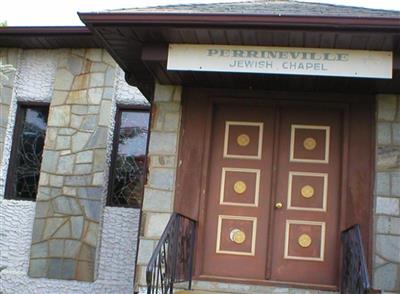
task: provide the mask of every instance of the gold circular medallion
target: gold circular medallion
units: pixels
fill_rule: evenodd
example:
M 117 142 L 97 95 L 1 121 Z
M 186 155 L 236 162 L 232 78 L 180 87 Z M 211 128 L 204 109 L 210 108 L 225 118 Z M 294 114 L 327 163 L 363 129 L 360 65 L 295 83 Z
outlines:
M 246 238 L 246 236 L 244 232 L 239 229 L 235 229 L 230 232 L 230 237 L 231 241 L 232 241 L 237 244 L 241 244 L 245 242 Z
M 247 146 L 250 142 L 250 138 L 249 136 L 245 134 L 242 134 L 237 137 L 237 144 L 240 146 Z
M 312 241 L 311 237 L 307 234 L 303 234 L 301 235 L 300 235 L 298 239 L 298 243 L 301 247 L 306 248 L 310 246 L 312 242 Z
M 234 191 L 238 194 L 242 194 L 246 191 L 247 187 L 248 186 L 244 183 L 246 182 L 241 181 L 236 181 L 234 185 Z
M 309 185 L 306 185 L 301 188 L 301 195 L 305 198 L 310 198 L 314 196 L 314 189 L 313 187 Z
M 315 139 L 310 137 L 306 138 L 303 142 L 303 145 L 305 149 L 310 151 L 315 149 L 317 145 L 317 143 Z

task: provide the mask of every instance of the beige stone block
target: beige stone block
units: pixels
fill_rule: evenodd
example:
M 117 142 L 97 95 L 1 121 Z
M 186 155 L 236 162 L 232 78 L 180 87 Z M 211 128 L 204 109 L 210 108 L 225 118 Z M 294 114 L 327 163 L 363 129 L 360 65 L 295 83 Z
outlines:
M 144 236 L 147 238 L 152 239 L 159 239 L 163 232 L 170 218 L 170 213 L 156 213 L 148 212 L 150 213 L 146 213 L 146 220 Z
M 389 121 L 394 121 L 396 115 L 397 107 L 397 97 L 394 95 L 379 94 L 381 95 L 377 95 L 378 107 L 378 120 Z
M 39 181 L 39 185 L 43 186 L 47 186 L 49 183 L 49 177 L 50 175 L 44 172 L 41 172 L 40 175 Z
M 63 185 L 63 176 L 51 175 L 50 176 L 50 185 L 53 187 L 62 187 Z
M 178 131 L 179 126 L 180 122 L 180 113 L 167 113 L 165 116 L 164 126 L 164 130 L 167 131 Z
M 98 124 L 101 126 L 107 126 L 110 124 L 111 120 L 111 116 L 112 102 L 107 100 L 106 101 L 102 101 L 101 104 L 99 119 Z
M 91 133 L 81 132 L 77 132 L 72 138 L 72 146 L 71 151 L 73 152 L 77 152 L 83 150 L 89 139 L 91 135 Z
M 89 84 L 91 88 L 96 87 L 103 87 L 104 85 L 104 80 L 105 78 L 104 73 L 92 73 L 90 76 L 90 84 Z
M 68 96 L 68 91 L 62 91 L 56 90 L 54 91 L 53 92 L 53 96 L 51 102 L 52 105 L 61 105 L 65 104 L 66 100 Z
M 136 273 L 135 277 L 136 283 L 139 287 L 145 287 L 146 285 L 146 266 L 138 265 L 136 268 Z
M 69 90 L 71 89 L 74 78 L 74 76 L 68 70 L 64 69 L 58 69 L 56 75 L 54 83 L 54 90 Z
M 96 172 L 98 173 L 94 173 L 93 178 L 92 184 L 95 185 L 99 186 L 104 184 L 104 176 L 103 172 Z
M 173 101 L 178 102 L 182 101 L 181 100 L 182 94 L 182 87 L 180 86 L 175 86 L 173 94 Z
M 86 105 L 87 103 L 87 90 L 75 90 L 77 91 L 73 91 L 69 92 L 67 100 L 67 104 L 77 104 Z
M 176 156 L 174 155 L 153 155 L 155 156 L 150 156 L 150 158 L 148 164 L 151 167 L 166 167 L 175 168 L 176 166 Z
M 93 158 L 93 151 L 91 150 L 87 150 L 89 151 L 85 151 L 77 153 L 76 163 L 88 163 L 92 162 Z
M 56 143 L 56 149 L 59 150 L 63 150 L 70 149 L 71 141 L 71 137 L 69 136 L 57 136 Z
M 90 222 L 85 232 L 84 241 L 91 246 L 96 247 L 97 243 L 98 228 L 98 224 L 93 222 Z
M 149 153 L 151 155 L 176 155 L 177 151 L 177 134 L 175 133 L 155 132 L 151 132 L 150 136 Z
M 88 100 L 89 104 L 96 104 L 96 105 L 100 104 L 102 98 L 103 92 L 103 88 L 90 88 L 88 91 Z
M 173 96 L 175 92 L 175 88 L 177 87 L 170 85 L 164 85 L 156 84 L 155 87 L 154 102 L 163 101 L 173 101 Z
M 60 106 L 54 106 L 50 107 L 49 115 L 48 120 L 48 126 L 65 127 L 69 125 L 70 120 L 71 110 L 70 106 L 64 105 Z
M 90 60 L 91 61 L 97 62 L 101 62 L 102 60 L 102 49 L 87 49 L 86 54 L 86 58 Z
M 143 206 L 143 208 L 142 206 L 143 211 L 162 212 L 168 212 L 166 213 L 172 212 L 173 195 L 172 191 L 165 191 L 148 188 L 146 188 L 144 193 Z
M 54 149 L 56 148 L 57 130 L 56 128 L 48 127 L 47 131 L 46 129 L 45 144 L 46 148 L 50 149 Z
M 140 239 L 139 242 L 139 247 L 137 263 L 139 265 L 147 265 L 147 264 L 150 259 L 157 241 L 153 240 Z
M 84 116 L 76 115 L 72 114 L 71 117 L 71 123 L 70 125 L 71 127 L 76 129 L 80 129 L 80 128 L 82 124 L 82 122 L 84 118 Z
M 107 64 L 112 66 L 116 66 L 116 62 L 115 61 L 111 56 L 106 50 L 103 50 L 103 56 L 102 61 Z
M 88 88 L 89 80 L 89 74 L 83 74 L 75 77 L 72 87 L 72 90 L 81 90 L 86 89 Z
M 86 50 L 84 49 L 72 49 L 71 52 L 71 54 L 76 55 L 80 57 L 84 57 L 86 53 Z
M 76 188 L 74 187 L 67 186 L 63 186 L 62 189 L 62 193 L 65 195 L 72 196 L 76 196 L 77 192 L 76 194 Z

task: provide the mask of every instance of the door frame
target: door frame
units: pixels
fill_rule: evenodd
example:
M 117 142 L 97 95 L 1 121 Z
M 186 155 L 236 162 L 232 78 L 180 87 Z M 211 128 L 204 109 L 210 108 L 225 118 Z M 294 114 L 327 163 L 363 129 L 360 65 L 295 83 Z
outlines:
M 210 168 L 209 160 L 213 117 L 213 104 L 246 104 L 277 107 L 281 106 L 308 105 L 327 107 L 341 110 L 343 114 L 342 135 L 342 154 L 341 179 L 348 179 L 348 181 L 341 180 L 341 202 L 339 210 L 339 233 L 353 223 L 348 204 L 348 193 L 359 184 L 356 179 L 348 177 L 357 164 L 348 160 L 351 155 L 350 136 L 355 133 L 360 122 L 356 119 L 352 119 L 352 115 L 363 118 L 361 125 L 366 123 L 368 132 L 358 144 L 364 147 L 367 140 L 369 148 L 365 150 L 368 160 L 366 175 L 367 184 L 365 188 L 368 201 L 363 201 L 364 207 L 362 216 L 358 216 L 364 229 L 364 240 L 369 268 L 371 268 L 372 260 L 372 228 L 374 168 L 375 160 L 375 123 L 374 113 L 375 107 L 374 96 L 361 94 L 315 93 L 274 92 L 242 90 L 184 88 L 182 96 L 183 110 L 179 149 L 177 179 L 177 186 L 174 206 L 177 211 L 198 220 L 197 238 L 194 262 L 194 279 L 227 282 L 246 283 L 273 286 L 291 285 L 296 287 L 326 290 L 337 290 L 340 284 L 341 265 L 339 263 L 337 287 L 322 285 L 285 282 L 267 280 L 254 280 L 225 277 L 215 277 L 202 275 L 203 255 L 200 249 L 205 234 L 204 221 L 205 216 L 208 179 Z M 188 178 L 183 176 L 190 168 L 189 159 L 193 159 L 193 150 L 197 151 L 194 162 L 198 163 L 197 172 L 188 173 L 198 181 L 191 181 L 192 188 L 185 182 Z M 271 250 L 269 250 L 266 265 L 267 274 L 271 272 Z M 275 123 L 274 142 L 278 137 L 279 124 Z M 273 153 L 274 165 L 278 154 L 275 147 Z M 361 200 L 360 193 L 350 200 Z M 275 122 L 279 122 L 279 114 L 274 117 Z M 268 230 L 271 234 L 272 223 L 270 221 Z M 276 179 L 272 178 L 272 182 L 275 187 Z M 363 111 L 357 111 L 360 104 Z M 268 249 L 272 241 L 269 237 Z M 196 137 L 195 143 L 189 141 L 194 141 L 192 137 Z M 192 134 L 191 138 L 184 134 Z M 270 205 L 270 213 L 272 213 L 272 205 Z M 203 120 L 203 126 L 198 125 Z

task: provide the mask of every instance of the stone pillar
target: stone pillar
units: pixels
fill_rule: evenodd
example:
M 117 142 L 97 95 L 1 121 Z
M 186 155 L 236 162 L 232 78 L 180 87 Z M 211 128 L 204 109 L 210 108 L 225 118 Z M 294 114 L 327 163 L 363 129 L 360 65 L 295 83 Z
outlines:
M 58 64 L 50 107 L 37 199 L 30 257 L 29 272 L 30 277 L 42 277 L 58 279 L 69 279 L 91 281 L 95 280 L 95 265 L 99 236 L 99 226 L 103 210 L 103 173 L 105 165 L 108 127 L 110 118 L 115 72 L 115 63 L 104 50 L 97 49 L 88 50 L 68 50 Z
M 376 199 L 375 214 L 375 250 L 373 276 L 373 283 L 375 288 L 387 291 L 400 292 L 400 96 L 392 95 L 377 95 L 377 102 L 378 107 L 377 120 L 376 136 L 377 144 L 376 180 L 375 195 Z
M 2 162 L 3 154 L 4 142 L 6 135 L 6 131 L 11 101 L 12 99 L 13 91 L 15 76 L 15 72 L 13 72 L 8 74 L 8 80 L 0 81 L 1 84 L 0 89 L 0 163 Z M 17 66 L 20 50 L 18 49 L 0 49 L 0 60 L 2 64 L 10 64 L 17 68 Z
M 152 108 L 151 128 L 148 158 L 149 174 L 144 194 L 138 256 L 136 271 L 136 287 L 143 287 L 146 285 L 145 274 L 146 266 L 157 243 L 168 221 L 173 210 L 173 204 L 177 163 L 178 142 L 181 114 L 181 88 L 177 86 L 165 86 L 157 84 L 155 89 L 154 100 Z

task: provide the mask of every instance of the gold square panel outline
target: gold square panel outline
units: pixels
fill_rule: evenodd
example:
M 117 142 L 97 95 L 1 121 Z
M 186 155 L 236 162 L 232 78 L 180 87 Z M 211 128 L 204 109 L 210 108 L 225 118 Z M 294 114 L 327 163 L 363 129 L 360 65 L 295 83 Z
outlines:
M 251 159 L 257 159 L 255 160 L 261 159 L 262 153 L 263 131 L 264 122 L 257 122 L 235 121 L 225 121 L 224 147 L 223 152 L 223 158 L 230 158 Z M 257 155 L 242 155 L 228 154 L 229 127 L 232 125 L 243 126 L 258 126 L 259 128 L 259 135 L 258 146 Z
M 313 261 L 319 261 L 323 262 L 324 260 L 325 246 L 325 242 L 326 226 L 325 222 L 310 221 L 296 220 L 292 220 L 288 219 L 286 220 L 285 231 L 284 256 L 284 259 L 302 260 Z M 288 250 L 289 252 L 289 239 L 290 225 L 293 225 L 291 224 L 303 225 L 320 226 L 321 228 L 321 235 L 320 256 L 318 257 L 309 257 L 295 256 L 289 255 Z
M 216 249 L 216 253 L 223 254 L 239 255 L 248 256 L 255 256 L 256 237 L 257 225 L 257 217 L 236 216 L 228 215 L 219 215 L 218 218 L 217 234 Z M 221 244 L 221 240 L 222 222 L 225 219 L 231 220 L 252 221 L 252 232 L 251 247 L 251 251 L 249 252 L 245 252 L 226 250 L 221 250 L 220 248 Z
M 290 162 L 294 162 L 315 163 L 329 163 L 330 140 L 330 126 L 314 125 L 304 125 L 292 124 L 291 127 L 290 149 Z M 325 132 L 325 158 L 321 160 L 317 159 L 313 159 L 295 158 L 294 155 L 295 133 L 296 129 L 303 129 L 320 130 L 324 130 Z
M 219 205 L 224 205 L 237 206 L 248 207 L 258 207 L 259 202 L 259 198 L 260 176 L 260 170 L 258 169 L 235 168 L 234 168 L 223 167 L 222 169 L 221 178 L 220 199 Z M 252 173 L 256 174 L 255 193 L 254 198 L 254 202 L 252 203 L 247 203 L 229 202 L 225 202 L 224 199 L 226 172 L 235 172 Z
M 289 173 L 288 188 L 287 209 L 290 210 L 312 211 L 317 211 L 326 212 L 327 210 L 328 185 L 328 174 L 326 173 L 301 172 L 296 172 L 290 171 Z M 318 177 L 322 177 L 324 181 L 323 184 L 323 197 L 322 208 L 313 208 L 296 206 L 292 206 L 292 190 L 293 176 L 297 176 Z

